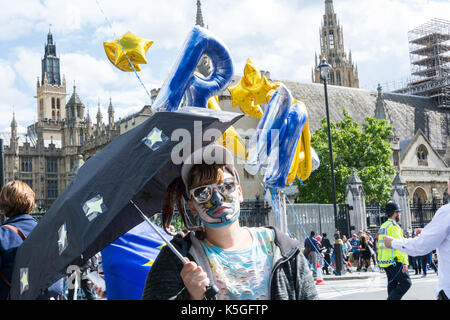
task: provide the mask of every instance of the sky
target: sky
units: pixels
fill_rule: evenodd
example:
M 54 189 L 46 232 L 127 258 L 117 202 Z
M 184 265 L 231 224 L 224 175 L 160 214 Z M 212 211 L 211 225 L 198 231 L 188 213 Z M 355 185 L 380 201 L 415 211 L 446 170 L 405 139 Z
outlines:
M 145 105 L 150 103 L 150 99 L 134 73 L 123 72 L 113 66 L 107 58 L 102 43 L 114 40 L 129 31 L 141 37 L 154 41 L 147 53 L 148 64 L 142 66 L 139 76 L 148 92 L 152 89 L 161 87 L 177 58 L 185 39 L 195 24 L 196 12 L 196 0 L 76 0 L 22 0 L 18 1 L 0 0 L 1 7 L 0 16 L 0 132 L 9 132 L 13 111 L 21 133 L 37 119 L 36 86 L 37 78 L 41 76 L 41 61 L 50 28 L 60 61 L 61 74 L 66 80 L 68 100 L 72 94 L 74 83 L 78 94 L 90 113 L 91 119 L 95 119 L 99 103 L 105 120 L 110 97 L 115 110 L 116 120 L 138 111 Z M 310 83 L 315 53 L 320 54 L 319 32 L 325 10 L 324 0 L 201 0 L 204 25 L 228 46 L 233 59 L 235 74 L 241 75 L 246 61 L 249 57 L 260 70 L 269 70 L 273 80 L 285 80 Z M 401 82 L 410 76 L 410 66 L 408 32 L 433 18 L 450 20 L 450 0 L 334 0 L 334 10 L 343 29 L 345 51 L 352 51 L 352 57 L 358 68 L 360 88 L 374 91 L 378 83 L 384 85 Z

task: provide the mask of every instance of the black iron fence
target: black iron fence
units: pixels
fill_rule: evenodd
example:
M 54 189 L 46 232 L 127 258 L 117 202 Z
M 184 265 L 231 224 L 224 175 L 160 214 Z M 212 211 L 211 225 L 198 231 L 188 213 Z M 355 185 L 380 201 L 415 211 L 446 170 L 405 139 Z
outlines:
M 351 231 L 350 222 L 349 211 L 353 209 L 349 205 L 345 204 L 338 204 L 338 211 L 334 218 L 335 218 L 335 228 L 338 232 L 339 231 L 341 236 L 344 235 L 347 237 L 351 236 Z
M 412 227 L 415 228 L 422 228 L 431 221 L 435 214 L 438 209 L 442 206 L 442 202 L 423 203 L 414 203 L 414 202 L 410 204 L 411 219 Z M 385 214 L 385 210 L 384 206 L 380 208 L 379 204 L 366 204 L 366 213 L 368 230 L 372 233 L 376 233 L 381 225 L 381 224 L 385 222 L 387 218 Z
M 240 221 L 242 226 L 253 227 L 264 226 L 269 225 L 269 214 L 272 208 L 263 200 L 247 200 L 241 203 Z
M 370 204 L 366 204 L 366 210 L 367 228 L 371 233 L 372 234 L 376 234 L 378 231 L 382 223 L 383 224 L 387 219 L 385 213 L 385 207 L 375 203 L 368 203 Z
M 431 221 L 434 216 L 436 212 L 442 205 L 442 203 L 436 201 L 431 203 L 411 203 L 410 205 L 412 225 L 413 228 L 422 228 Z

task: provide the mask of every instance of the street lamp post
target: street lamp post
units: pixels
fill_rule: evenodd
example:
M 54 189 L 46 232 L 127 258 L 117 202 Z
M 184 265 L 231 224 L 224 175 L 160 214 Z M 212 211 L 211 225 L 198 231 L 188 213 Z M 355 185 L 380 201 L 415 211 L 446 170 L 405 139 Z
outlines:
M 325 57 L 323 57 L 320 64 L 317 67 L 320 73 L 320 77 L 324 83 L 324 90 L 325 100 L 326 112 L 327 122 L 328 140 L 330 160 L 331 174 L 332 190 L 333 202 L 334 212 L 334 216 L 337 217 L 336 189 L 335 186 L 334 167 L 333 158 L 332 145 L 331 132 L 329 114 L 328 98 L 327 89 L 327 83 L 329 72 L 332 67 L 331 65 L 327 63 Z

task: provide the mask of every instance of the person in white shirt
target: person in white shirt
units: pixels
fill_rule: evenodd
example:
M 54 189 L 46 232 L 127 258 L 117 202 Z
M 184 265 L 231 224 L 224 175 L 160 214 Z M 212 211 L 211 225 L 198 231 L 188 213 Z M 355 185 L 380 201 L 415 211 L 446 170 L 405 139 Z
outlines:
M 438 259 L 438 273 L 437 300 L 448 300 L 450 296 L 450 202 L 440 208 L 436 213 L 431 222 L 422 229 L 416 229 L 415 234 L 420 236 L 414 238 L 402 239 L 395 239 L 385 236 L 384 241 L 386 247 L 402 251 L 411 256 L 421 256 L 430 252 L 436 248 Z M 450 178 L 448 181 L 448 192 L 450 195 Z

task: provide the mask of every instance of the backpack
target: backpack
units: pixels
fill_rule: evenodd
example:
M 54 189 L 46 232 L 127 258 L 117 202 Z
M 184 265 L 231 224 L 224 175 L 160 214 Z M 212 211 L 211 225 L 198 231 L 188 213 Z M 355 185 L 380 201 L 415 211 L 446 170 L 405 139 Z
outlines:
M 16 227 L 15 226 L 6 224 L 7 225 L 3 225 L 0 227 L 6 227 L 12 230 L 19 235 L 24 241 L 26 238 L 25 234 L 19 229 Z M 9 280 L 0 270 L 0 278 L 5 282 L 8 287 L 11 287 L 11 284 Z M 9 299 L 9 293 L 7 299 L 8 301 Z

